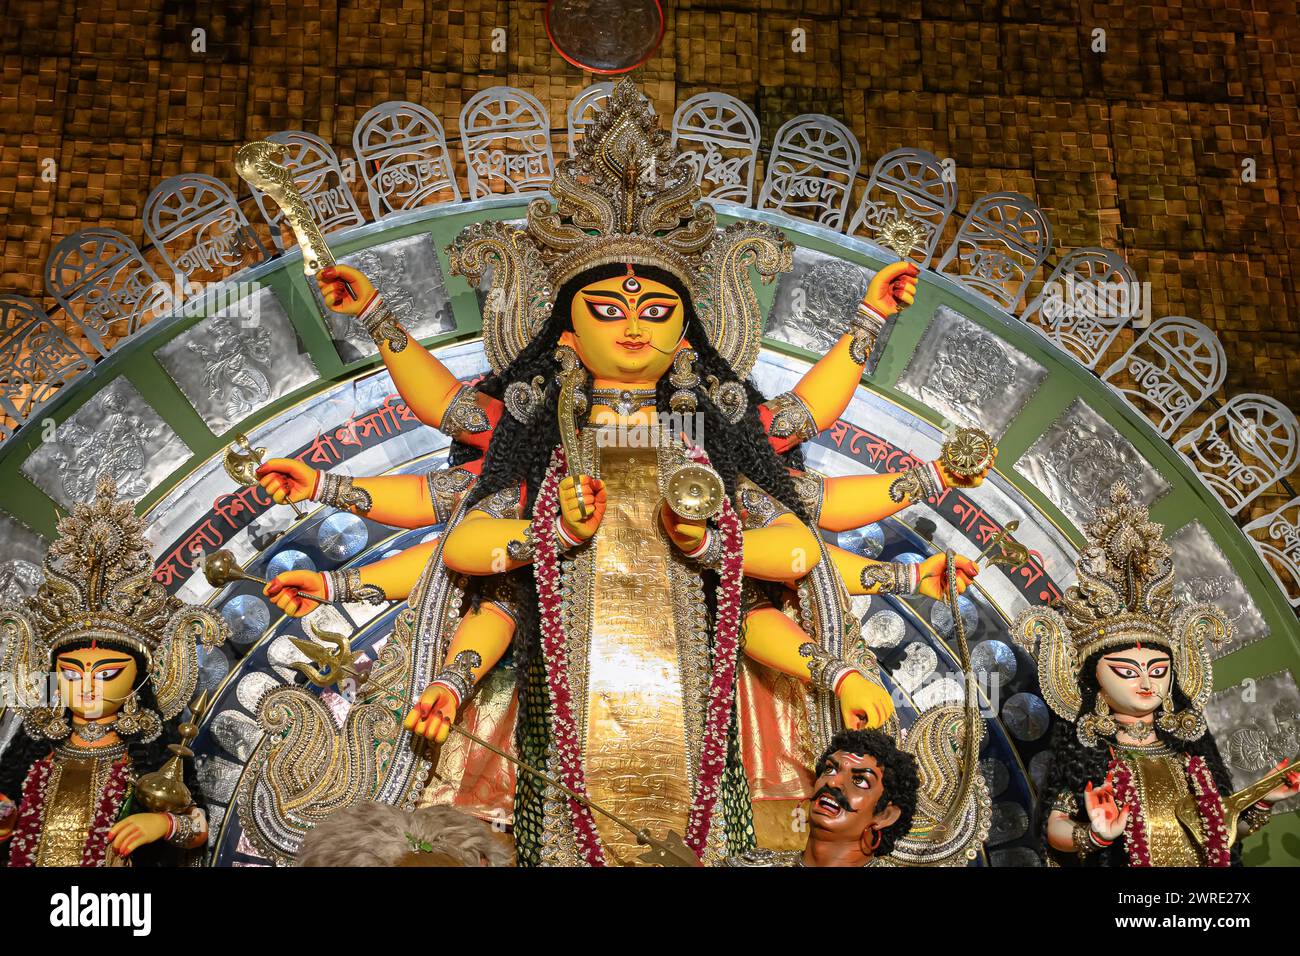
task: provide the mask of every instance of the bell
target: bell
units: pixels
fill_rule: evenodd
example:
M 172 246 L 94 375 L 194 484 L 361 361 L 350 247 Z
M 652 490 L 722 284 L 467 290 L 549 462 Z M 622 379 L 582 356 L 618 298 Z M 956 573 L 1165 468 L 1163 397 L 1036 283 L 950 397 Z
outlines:
M 688 461 L 674 469 L 670 474 L 665 484 L 665 499 L 672 511 L 680 517 L 690 520 L 703 521 L 715 516 L 722 506 L 725 489 L 721 478 L 715 470 L 705 465 Z

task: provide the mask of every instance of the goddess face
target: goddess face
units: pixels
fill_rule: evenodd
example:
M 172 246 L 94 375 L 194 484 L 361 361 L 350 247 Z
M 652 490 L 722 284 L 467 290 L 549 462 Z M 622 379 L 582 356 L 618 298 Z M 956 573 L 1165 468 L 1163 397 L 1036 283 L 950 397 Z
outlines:
M 818 770 L 810 813 L 812 838 L 832 842 L 862 843 L 864 831 L 873 826 L 882 831 L 898 820 L 902 812 L 892 804 L 881 805 L 884 788 L 882 771 L 876 759 L 869 755 L 859 755 L 844 751 L 837 751 L 824 759 Z M 869 833 L 865 842 L 868 846 L 873 842 Z
M 93 647 L 60 652 L 55 660 L 61 702 L 76 716 L 91 721 L 116 714 L 134 689 L 138 670 L 136 659 L 122 650 L 110 647 Z
M 1158 646 L 1140 646 L 1118 650 L 1106 654 L 1098 660 L 1096 673 L 1101 690 L 1113 712 L 1126 716 L 1145 717 L 1158 709 L 1165 697 L 1172 692 L 1172 662 L 1169 650 Z
M 583 287 L 574 295 L 571 306 L 572 331 L 562 333 L 561 343 L 572 347 L 593 377 L 631 385 L 653 385 L 671 366 L 673 357 L 682 342 L 685 316 L 681 296 L 667 285 L 635 275 L 634 271 L 627 274 L 597 281 Z

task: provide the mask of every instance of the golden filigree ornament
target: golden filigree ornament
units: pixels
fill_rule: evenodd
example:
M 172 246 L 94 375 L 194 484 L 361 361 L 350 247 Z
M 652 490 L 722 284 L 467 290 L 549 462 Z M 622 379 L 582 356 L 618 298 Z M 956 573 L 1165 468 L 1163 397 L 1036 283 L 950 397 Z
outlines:
M 902 261 L 908 259 L 915 248 L 924 244 L 926 237 L 926 230 L 918 221 L 903 215 L 896 215 L 883 224 L 877 232 L 877 240 L 879 244 L 894 251 Z
M 687 462 L 676 467 L 665 481 L 665 500 L 671 510 L 680 517 L 690 520 L 703 521 L 715 516 L 721 509 L 726 489 L 718 472 L 709 466 L 695 462 Z
M 4 637 L 3 673 L 20 699 L 16 709 L 32 712 L 58 710 L 42 705 L 40 690 L 58 652 L 65 647 L 96 643 L 124 648 L 141 655 L 147 663 L 148 677 L 163 720 L 174 718 L 194 694 L 198 676 L 197 646 L 210 648 L 223 643 L 229 631 L 222 617 L 210 608 L 185 604 L 153 578 L 154 565 L 145 540 L 143 521 L 135 514 L 132 501 L 119 501 L 113 479 L 101 477 L 93 501 L 75 503 L 70 514 L 58 520 L 58 537 L 49 548 L 43 567 L 45 579 L 34 596 L 14 606 L 0 608 L 0 624 Z
M 1175 680 L 1189 700 L 1190 719 L 1178 718 L 1179 735 L 1191 740 L 1203 735 L 1206 725 L 1200 717 L 1212 691 L 1211 649 L 1231 639 L 1232 626 L 1220 609 L 1208 603 L 1179 605 L 1174 598 L 1172 551 L 1163 540 L 1163 526 L 1151 521 L 1146 505 L 1134 501 L 1127 485 L 1117 482 L 1110 491 L 1111 506 L 1099 509 L 1094 520 L 1084 526 L 1089 543 L 1076 563 L 1078 583 L 1068 588 L 1057 607 L 1030 607 L 1016 617 L 1012 630 L 1016 641 L 1037 657 L 1041 690 L 1045 701 L 1060 717 L 1073 722 L 1080 712 L 1079 668 L 1093 653 L 1139 643 L 1167 648 L 1173 657 Z
M 313 641 L 290 637 L 290 642 L 307 657 L 309 662 L 292 662 L 291 667 L 303 675 L 314 685 L 320 687 L 336 686 L 349 677 L 361 681 L 361 676 L 355 665 L 356 652 L 352 648 L 350 638 L 345 635 L 327 631 L 313 624 L 311 628 L 315 638 L 330 647 L 325 647 Z
M 491 281 L 483 316 L 485 352 L 493 369 L 499 372 L 514 360 L 550 315 L 553 294 L 572 278 L 604 264 L 654 265 L 671 273 L 689 293 L 714 346 L 743 379 L 752 370 L 761 343 L 763 317 L 750 280 L 751 264 L 766 282 L 792 266 L 793 247 L 779 230 L 763 223 L 738 223 L 717 234 L 714 208 L 702 200 L 691 159 L 675 149 L 645 99 L 630 79 L 623 79 L 597 112 L 571 158 L 559 162 L 549 190 L 555 204 L 542 197 L 531 201 L 523 229 L 498 221 L 469 225 L 448 249 L 450 271 L 477 286 L 490 271 Z
M 959 429 L 943 444 L 940 456 L 940 462 L 948 473 L 961 480 L 971 480 L 983 474 L 992 466 L 995 456 L 995 445 L 990 435 L 981 429 L 972 427 L 964 427 Z
M 238 175 L 251 185 L 273 199 L 281 209 L 294 234 L 302 253 L 305 274 L 309 276 L 336 264 L 322 233 L 286 164 L 286 150 L 282 144 L 264 140 L 245 144 L 236 153 L 235 168 Z

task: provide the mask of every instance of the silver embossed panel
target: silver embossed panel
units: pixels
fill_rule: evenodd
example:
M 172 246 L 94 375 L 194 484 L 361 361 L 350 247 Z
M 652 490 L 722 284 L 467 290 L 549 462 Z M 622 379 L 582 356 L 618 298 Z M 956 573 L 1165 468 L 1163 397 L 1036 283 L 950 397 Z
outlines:
M 1213 694 L 1206 710 L 1207 720 L 1237 789 L 1243 788 L 1274 768 L 1284 758 L 1294 758 L 1300 750 L 1300 690 L 1289 673 L 1284 672 L 1246 681 Z M 1283 805 L 1290 808 L 1293 801 Z
M 1097 505 L 1109 501 L 1109 488 L 1116 481 L 1124 479 L 1142 501 L 1149 504 L 1168 491 L 1171 485 L 1137 451 L 1127 439 L 1081 399 L 1076 399 L 1016 463 L 1016 468 L 1077 526 L 1091 519 Z
M 422 339 L 455 329 L 455 321 L 432 237 L 426 233 L 391 241 L 340 257 L 339 263 L 357 268 L 367 276 L 383 296 L 385 303 L 404 328 L 416 338 Z M 313 281 L 312 291 L 341 357 L 348 362 L 377 354 L 377 346 L 354 320 L 327 309 Z
M 792 270 L 780 276 L 764 335 L 820 355 L 826 353 L 848 329 L 858 304 L 865 293 L 874 271 L 831 255 L 799 246 L 795 251 Z
M 46 555 L 47 545 L 44 538 L 4 512 L 0 512 L 0 606 L 16 604 L 25 598 L 32 596 L 44 579 L 41 567 Z
M 1210 602 L 1219 607 L 1233 624 L 1234 638 L 1218 649 L 1214 656 L 1221 656 L 1269 636 L 1269 629 L 1237 573 L 1199 520 L 1190 523 L 1167 539 L 1173 549 L 1175 566 L 1175 597 L 1186 602 Z
M 1046 377 L 1046 369 L 990 332 L 947 306 L 940 306 L 897 384 L 899 389 L 958 424 L 979 426 L 998 439 Z
M 203 319 L 154 354 L 214 434 L 222 434 L 248 416 L 286 394 L 314 380 L 318 374 L 272 288 L 265 286 L 217 313 Z
M 101 475 L 114 477 L 121 498 L 138 498 L 144 496 L 191 455 L 190 449 L 123 376 L 108 384 L 58 427 L 56 440 L 40 444 L 21 466 L 21 473 L 67 510 L 74 501 L 89 501 Z

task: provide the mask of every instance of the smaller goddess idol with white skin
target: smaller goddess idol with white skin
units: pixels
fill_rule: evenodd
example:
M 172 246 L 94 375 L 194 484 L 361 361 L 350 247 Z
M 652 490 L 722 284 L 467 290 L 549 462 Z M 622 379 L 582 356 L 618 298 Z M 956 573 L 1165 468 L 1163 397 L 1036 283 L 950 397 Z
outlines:
M 1041 793 L 1040 817 L 1051 863 L 1093 866 L 1228 866 L 1237 863 L 1236 840 L 1267 824 L 1272 803 L 1300 793 L 1300 773 L 1281 774 L 1277 784 L 1243 809 L 1233 797 L 1231 779 L 1203 715 L 1212 687 L 1210 648 L 1231 638 L 1231 626 L 1216 607 L 1206 604 L 1180 606 L 1174 599 L 1171 551 L 1144 505 L 1132 501 L 1127 486 L 1117 483 L 1111 490 L 1112 507 L 1102 509 L 1085 529 L 1091 545 L 1077 561 L 1078 584 L 1068 588 L 1059 608 L 1034 607 L 1020 614 L 1013 625 L 1017 640 L 1036 653 L 1043 698 L 1062 719 L 1052 737 L 1052 767 Z
M 92 503 L 79 503 L 58 523 L 59 539 L 51 546 L 44 566 L 45 582 L 22 606 L 0 608 L 4 678 L 20 695 L 21 728 L 0 759 L 0 800 L 0 858 L 11 867 L 142 865 L 184 865 L 186 853 L 205 845 L 208 829 L 204 811 L 195 805 L 176 813 L 148 812 L 136 798 L 139 775 L 158 770 L 168 756 L 165 742 L 195 688 L 198 672 L 196 640 L 212 647 L 225 639 L 227 628 L 211 609 L 183 604 L 152 579 L 153 565 L 143 537 L 143 523 L 129 501 L 118 502 L 115 483 L 104 477 Z M 51 669 L 57 678 L 58 699 L 41 699 Z M 192 794 L 198 791 L 193 777 L 184 781 Z

